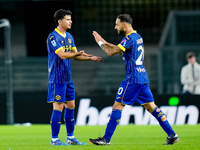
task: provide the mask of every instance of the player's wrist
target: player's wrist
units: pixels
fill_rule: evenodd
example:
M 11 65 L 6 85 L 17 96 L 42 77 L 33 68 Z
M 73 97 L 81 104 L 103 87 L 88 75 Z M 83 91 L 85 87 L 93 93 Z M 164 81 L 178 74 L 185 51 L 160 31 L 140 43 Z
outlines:
M 100 40 L 98 43 L 99 47 L 100 45 L 100 48 L 103 43 L 104 45 L 103 41 Z
M 77 51 L 75 54 L 75 57 L 80 55 Z

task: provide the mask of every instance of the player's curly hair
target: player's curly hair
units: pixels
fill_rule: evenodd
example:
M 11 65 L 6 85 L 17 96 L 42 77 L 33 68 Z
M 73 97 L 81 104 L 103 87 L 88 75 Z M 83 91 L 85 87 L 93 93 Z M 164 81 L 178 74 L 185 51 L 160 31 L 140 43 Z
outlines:
M 64 16 L 68 15 L 72 15 L 72 12 L 70 10 L 60 9 L 58 10 L 54 13 L 54 20 L 57 27 L 58 25 L 58 20 L 62 20 L 64 17 Z
M 119 18 L 121 22 L 125 22 L 129 24 L 132 24 L 133 20 L 132 22 L 132 17 L 128 14 L 121 14 L 117 16 L 118 20 Z

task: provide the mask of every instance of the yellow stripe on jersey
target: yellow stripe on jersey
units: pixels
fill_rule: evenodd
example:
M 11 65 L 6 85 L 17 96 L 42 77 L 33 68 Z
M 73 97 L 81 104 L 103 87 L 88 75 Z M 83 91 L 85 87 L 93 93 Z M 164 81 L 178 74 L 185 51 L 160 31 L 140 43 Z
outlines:
M 123 51 L 125 52 L 126 49 L 120 44 L 116 45 Z
M 136 32 L 138 31 L 134 30 L 132 31 L 125 36 L 127 36 L 133 33 L 138 33 Z
M 126 37 L 129 41 L 128 35 L 132 34 L 133 33 L 137 33 L 136 29 L 135 31 L 134 29 L 133 31 L 127 34 Z
M 57 55 L 58 51 L 59 51 L 63 49 L 63 47 L 58 48 L 55 52 Z
M 51 39 L 55 36 L 51 36 L 50 39 Z
M 65 38 L 66 37 L 66 33 L 62 34 L 64 33 L 60 32 L 56 27 L 55 30 L 55 31 Z
M 136 32 L 138 31 L 134 30 L 132 31 L 126 35 L 127 40 L 129 40 L 128 35 L 132 34 L 133 33 L 138 33 Z M 123 51 L 125 52 L 126 48 L 125 48 L 120 44 L 116 45 Z
M 75 50 L 76 48 L 77 47 L 72 47 L 71 50 Z

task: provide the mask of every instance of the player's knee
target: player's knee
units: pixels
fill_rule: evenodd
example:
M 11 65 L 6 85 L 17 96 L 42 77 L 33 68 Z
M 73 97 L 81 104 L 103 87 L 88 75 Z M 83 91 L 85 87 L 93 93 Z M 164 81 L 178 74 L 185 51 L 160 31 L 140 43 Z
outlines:
M 153 112 L 156 107 L 155 103 L 151 102 L 153 103 L 150 103 L 144 104 L 145 109 L 149 112 L 151 112 L 149 113 Z M 160 110 L 157 111 L 159 111 L 161 110 L 158 108 L 156 108 Z
M 54 110 L 58 110 L 62 111 L 64 107 L 64 104 L 62 103 L 53 103 L 53 108 Z
M 75 108 L 75 104 L 68 104 L 64 106 L 67 108 L 74 109 Z
M 115 102 L 112 108 L 113 109 L 117 109 L 122 110 L 124 107 L 125 106 L 120 103 L 116 102 Z
M 75 108 L 75 104 L 71 104 L 70 107 L 71 108 L 75 109 L 73 108 Z
M 70 101 L 66 103 L 65 102 L 65 107 L 68 108 L 75 108 L 75 101 Z

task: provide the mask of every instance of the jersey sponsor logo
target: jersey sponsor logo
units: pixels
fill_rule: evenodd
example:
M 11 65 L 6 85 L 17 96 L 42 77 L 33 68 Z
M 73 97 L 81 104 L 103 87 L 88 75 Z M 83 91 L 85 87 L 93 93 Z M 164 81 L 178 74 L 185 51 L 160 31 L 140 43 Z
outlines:
M 146 72 L 146 69 L 144 67 L 143 69 L 139 67 L 136 68 L 138 72 Z
M 81 99 L 80 99 L 78 111 L 77 116 L 77 120 L 76 124 L 79 125 L 105 125 L 107 124 L 110 117 L 110 115 L 112 111 L 112 106 L 108 106 L 99 111 L 95 106 L 90 106 L 91 100 L 90 98 L 83 98 Z M 167 117 L 170 124 L 183 125 L 186 123 L 190 125 L 196 125 L 198 122 L 199 114 L 199 110 L 197 106 L 193 105 L 186 106 L 182 105 L 180 106 L 162 106 L 159 108 L 163 110 L 163 111 Z M 136 125 L 149 125 L 147 124 L 154 125 L 158 125 L 157 121 L 148 111 L 144 111 L 144 108 L 141 106 L 125 106 L 120 122 L 121 125 L 128 125 L 129 123 L 133 123 Z M 131 121 L 131 116 L 134 116 L 134 122 Z
M 54 41 L 56 40 L 52 40 L 51 42 L 54 47 L 57 46 L 56 42 Z
M 66 45 L 62 48 L 66 51 L 64 52 L 70 52 L 72 48 L 72 46 L 70 45 Z

